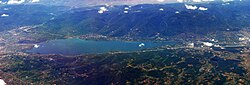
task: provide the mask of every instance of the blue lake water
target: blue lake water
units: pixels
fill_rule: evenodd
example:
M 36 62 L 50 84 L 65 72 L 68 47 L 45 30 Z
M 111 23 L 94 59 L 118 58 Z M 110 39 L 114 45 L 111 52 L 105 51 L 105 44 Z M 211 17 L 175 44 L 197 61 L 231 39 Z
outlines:
M 117 41 L 101 41 L 89 40 L 85 40 L 74 38 L 72 39 L 63 39 L 53 40 L 45 42 L 43 42 L 35 46 L 30 50 L 29 50 L 26 52 L 41 54 L 57 54 L 70 55 L 89 54 L 104 53 L 114 51 L 121 51 L 125 52 L 136 51 L 144 49 L 157 47 L 165 45 L 170 45 L 175 43 L 171 42 L 135 42 Z

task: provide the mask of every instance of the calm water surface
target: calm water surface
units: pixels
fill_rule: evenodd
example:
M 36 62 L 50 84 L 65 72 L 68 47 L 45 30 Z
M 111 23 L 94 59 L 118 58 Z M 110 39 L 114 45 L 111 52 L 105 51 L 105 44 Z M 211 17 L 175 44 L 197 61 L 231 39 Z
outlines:
M 122 51 L 126 52 L 131 51 L 136 51 L 144 49 L 158 47 L 160 46 L 174 44 L 173 42 L 135 42 L 117 41 L 101 41 L 89 40 L 85 40 L 73 38 L 74 39 L 64 39 L 52 40 L 47 42 L 43 42 L 35 46 L 30 50 L 27 51 L 31 53 L 44 54 L 57 54 L 70 55 L 89 54 L 104 53 L 112 51 Z M 144 45 L 141 44 L 143 43 Z

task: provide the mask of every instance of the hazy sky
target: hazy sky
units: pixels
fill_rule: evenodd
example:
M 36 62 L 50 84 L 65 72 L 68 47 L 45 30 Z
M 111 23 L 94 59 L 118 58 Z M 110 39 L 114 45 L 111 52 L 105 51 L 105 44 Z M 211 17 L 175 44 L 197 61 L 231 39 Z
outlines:
M 150 4 L 158 3 L 156 4 L 167 3 L 173 3 L 185 1 L 201 2 L 214 1 L 219 1 L 217 0 L 0 0 L 0 4 L 1 3 L 7 2 L 5 3 L 9 4 L 32 3 L 42 4 L 55 5 L 73 6 L 85 6 L 102 5 L 107 4 L 111 5 L 126 4 L 130 5 L 135 4 L 143 4 L 147 3 Z M 222 1 L 234 1 L 232 0 L 219 0 Z
M 58 5 L 62 4 L 70 6 L 80 6 L 89 5 L 93 5 L 108 4 L 136 4 L 151 3 L 173 3 L 178 1 L 174 0 L 39 0 L 43 3 L 46 3 L 51 2 L 51 4 L 58 4 Z
M 3 4 L 15 4 L 32 3 L 44 4 L 59 5 L 76 6 L 83 6 L 94 5 L 111 4 L 115 5 L 120 4 L 136 4 L 153 3 L 169 3 L 178 2 L 175 0 L 0 0 L 0 3 Z

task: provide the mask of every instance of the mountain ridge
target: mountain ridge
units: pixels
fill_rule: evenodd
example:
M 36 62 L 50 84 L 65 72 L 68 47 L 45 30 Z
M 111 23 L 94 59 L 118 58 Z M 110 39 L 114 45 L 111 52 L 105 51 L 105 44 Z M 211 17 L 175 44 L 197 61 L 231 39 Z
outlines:
M 49 30 L 53 33 L 67 34 L 72 35 L 79 35 L 91 33 L 95 33 L 108 36 L 117 37 L 122 37 L 126 36 L 135 37 L 152 37 L 158 34 L 162 36 L 172 36 L 177 35 L 183 33 L 192 33 L 197 34 L 204 35 L 210 32 L 232 30 L 238 30 L 244 27 L 249 27 L 249 21 L 250 13 L 248 5 L 242 5 L 242 3 L 232 3 L 229 5 L 222 5 L 222 3 L 216 3 L 212 4 L 198 4 L 195 6 L 202 7 L 206 7 L 209 9 L 205 11 L 199 10 L 192 10 L 186 9 L 184 4 L 178 4 L 154 5 L 150 4 L 138 5 L 130 7 L 125 5 L 108 8 L 107 6 L 108 11 L 107 11 L 102 14 L 98 13 L 99 8 L 104 6 L 98 6 L 88 10 L 84 9 L 75 9 L 58 17 L 54 20 L 47 22 L 41 29 Z M 159 9 L 164 9 L 163 11 Z M 129 13 L 124 13 L 126 11 Z

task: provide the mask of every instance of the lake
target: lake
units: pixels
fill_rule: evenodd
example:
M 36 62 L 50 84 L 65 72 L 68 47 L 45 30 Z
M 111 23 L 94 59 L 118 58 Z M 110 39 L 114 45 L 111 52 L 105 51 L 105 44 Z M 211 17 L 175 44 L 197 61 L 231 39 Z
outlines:
M 117 41 L 103 41 L 89 40 L 85 40 L 74 38 L 70 39 L 63 39 L 53 40 L 45 42 L 44 42 L 34 45 L 33 49 L 26 51 L 30 53 L 41 54 L 57 54 L 70 55 L 89 54 L 105 53 L 113 51 L 120 51 L 127 52 L 136 51 L 149 48 L 153 48 L 165 45 L 170 45 L 175 43 L 171 42 L 135 42 Z

